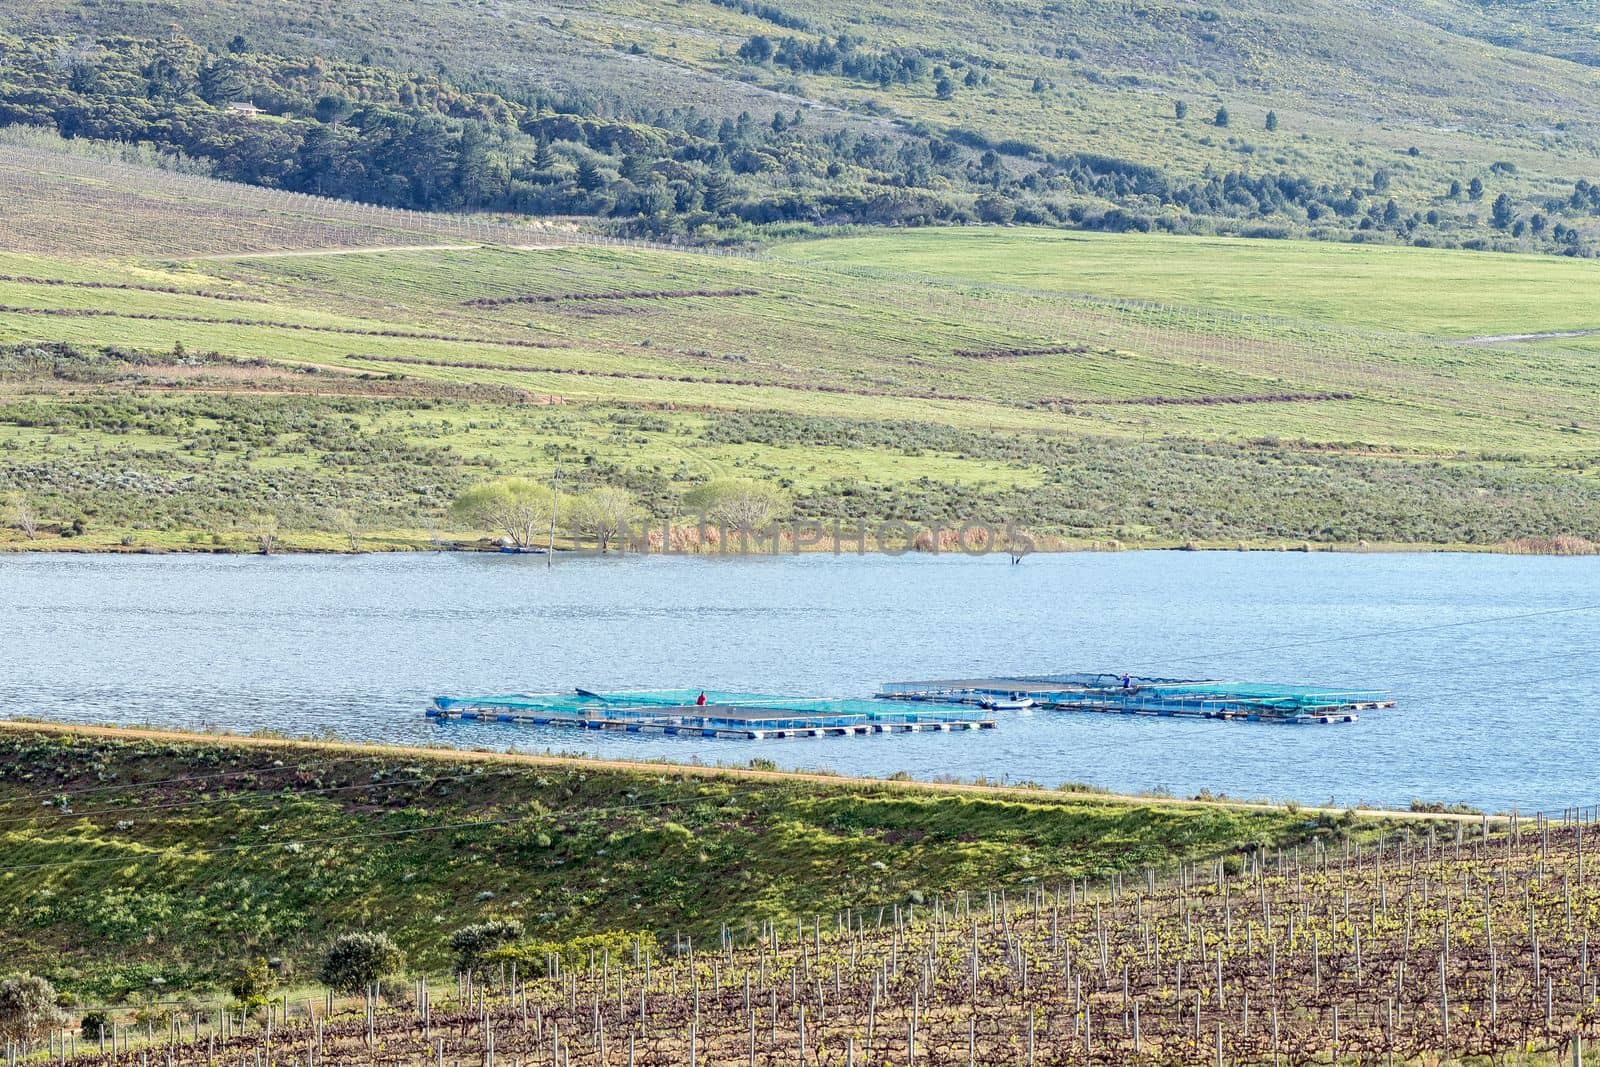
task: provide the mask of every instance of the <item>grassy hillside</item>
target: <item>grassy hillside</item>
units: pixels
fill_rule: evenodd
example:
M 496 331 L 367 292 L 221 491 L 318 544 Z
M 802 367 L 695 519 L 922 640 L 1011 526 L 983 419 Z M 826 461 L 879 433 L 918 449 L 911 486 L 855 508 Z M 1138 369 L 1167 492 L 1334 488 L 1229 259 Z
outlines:
M 305 1046 L 332 1067 L 371 1062 L 376 1047 L 390 1064 L 469 1063 L 502 1055 L 516 1061 L 630 1062 L 645 1067 L 743 1067 L 749 1063 L 890 1064 L 1159 1063 L 1372 1062 L 1437 1067 L 1490 1063 L 1530 1067 L 1582 1066 L 1592 1037 L 1587 918 L 1600 902 L 1581 857 L 1595 845 L 1586 809 L 1550 819 L 1382 827 L 1377 834 L 1319 825 L 1303 848 L 1255 851 L 1132 877 L 940 894 L 914 893 L 891 905 L 867 906 L 666 944 L 620 932 L 561 945 L 499 922 L 468 927 L 458 978 L 431 976 L 388 944 L 384 998 L 322 1000 L 317 983 L 289 980 L 289 992 L 264 962 L 256 1016 L 217 1017 L 250 1006 L 207 996 L 115 1007 L 85 1018 L 81 1060 L 68 1051 L 64 1064 L 96 1063 L 97 1023 L 115 1022 L 121 1059 L 162 1057 L 176 1067 L 205 1067 L 218 1061 L 218 1041 L 240 1058 Z
M 352 518 L 368 548 L 470 534 L 444 514 L 451 496 L 476 480 L 563 470 L 568 486 L 624 485 L 661 521 L 709 479 L 741 475 L 781 487 L 803 518 L 1018 521 L 1072 544 L 1499 543 L 1570 535 L 1600 540 L 1600 487 L 1592 394 L 1600 325 L 1585 301 L 1597 268 L 1583 260 L 1309 243 L 976 229 L 916 231 L 794 244 L 754 257 L 570 242 L 572 235 L 517 226 L 426 230 L 426 216 L 383 215 L 377 232 L 354 206 L 294 221 L 295 198 L 217 209 L 235 228 L 181 224 L 209 184 L 188 179 L 184 197 L 103 198 L 106 185 L 87 176 L 50 187 L 80 218 L 110 217 L 105 255 L 67 258 L 38 226 L 14 226 L 15 242 L 38 253 L 0 255 L 0 491 L 25 491 L 45 520 L 41 537 L 11 546 L 243 547 L 246 515 L 276 513 L 290 543 L 334 547 Z M 400 247 L 277 254 L 273 233 L 298 227 L 335 243 L 400 241 Z M 269 210 L 275 230 L 251 229 L 249 219 Z
M 655 524 L 681 518 L 704 485 L 732 477 L 776 486 L 796 519 L 1019 522 L 1059 545 L 1423 544 L 1582 548 L 1600 538 L 1593 391 L 1599 327 L 1586 303 L 1600 188 L 1588 179 L 1598 131 L 1585 106 L 1597 84 L 1582 8 L 1570 3 L 1340 6 L 1324 0 L 1122 5 L 941 0 L 866 12 L 831 1 L 425 5 L 397 19 L 388 3 L 0 2 L 0 139 L 0 345 L 0 479 L 6 547 L 245 548 L 268 520 L 296 547 L 400 547 L 479 536 L 446 509 L 472 483 L 503 475 L 564 476 L 569 487 L 622 486 Z M 764 240 L 760 254 L 709 257 L 687 248 Z M 600 241 L 598 228 L 656 243 Z
M 1074 227 L 1244 233 L 1589 253 L 1600 197 L 1589 193 L 1598 132 L 1588 104 L 1600 82 L 1591 17 L 1579 0 L 1492 6 L 1467 0 L 1347 5 L 1328 0 L 1252 0 L 1223 6 L 1179 0 L 1151 4 L 942 0 L 867 9 L 833 0 L 442 4 L 395 10 L 387 0 L 333 6 L 306 2 L 0 2 L 11 36 L 0 39 L 0 121 L 43 123 L 77 135 L 151 141 L 188 152 L 231 178 L 409 206 L 460 206 L 603 217 L 628 230 L 713 240 L 769 228 L 852 222 L 1021 221 Z M 269 114 L 242 120 L 226 106 L 252 99 Z
M 145 992 L 157 981 L 166 992 L 212 986 L 236 963 L 256 956 L 286 959 L 285 973 L 308 969 L 328 936 L 352 928 L 388 930 L 421 970 L 446 970 L 450 931 L 489 918 L 519 918 L 532 936 L 557 941 L 616 930 L 670 938 L 675 930 L 706 942 L 724 923 L 743 934 L 768 921 L 904 902 L 919 896 L 1132 872 L 1327 836 L 1351 820 L 1289 812 L 1018 791 L 965 791 L 888 783 L 877 784 L 430 751 L 85 734 L 3 724 L 0 735 L 0 917 L 9 933 L 0 948 L 0 969 L 45 974 L 71 994 L 95 999 Z

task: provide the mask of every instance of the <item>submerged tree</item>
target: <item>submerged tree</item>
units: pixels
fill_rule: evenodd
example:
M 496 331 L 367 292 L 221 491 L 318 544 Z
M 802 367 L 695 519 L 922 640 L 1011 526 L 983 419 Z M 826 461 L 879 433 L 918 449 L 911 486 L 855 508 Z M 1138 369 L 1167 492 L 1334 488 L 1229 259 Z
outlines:
M 333 529 L 347 538 L 351 552 L 359 552 L 359 540 L 364 528 L 359 516 L 350 510 L 341 508 L 333 510 L 329 515 L 329 520 Z
M 476 526 L 499 531 L 517 548 L 531 547 L 549 527 L 554 517 L 557 504 L 556 494 L 536 480 L 522 477 L 511 477 L 480 484 L 467 490 L 457 497 L 452 506 L 452 512 L 459 520 Z
M 276 515 L 269 513 L 256 513 L 247 517 L 242 524 L 244 530 L 251 540 L 255 541 L 262 555 L 270 555 L 276 547 L 279 525 Z
M 25 494 L 19 493 L 12 495 L 6 505 L 5 518 L 7 523 L 22 532 L 27 539 L 32 540 L 36 538 L 39 522 L 37 512 Z
M 601 486 L 584 493 L 573 502 L 571 513 L 571 527 L 576 537 L 594 539 L 602 553 L 608 552 L 611 544 L 622 541 L 642 519 L 644 513 L 631 493 L 618 487 Z
M 684 500 L 687 505 L 701 514 L 705 520 L 723 528 L 755 531 L 764 528 L 781 515 L 787 507 L 787 498 L 778 488 L 749 479 L 729 478 L 713 480 L 692 491 Z

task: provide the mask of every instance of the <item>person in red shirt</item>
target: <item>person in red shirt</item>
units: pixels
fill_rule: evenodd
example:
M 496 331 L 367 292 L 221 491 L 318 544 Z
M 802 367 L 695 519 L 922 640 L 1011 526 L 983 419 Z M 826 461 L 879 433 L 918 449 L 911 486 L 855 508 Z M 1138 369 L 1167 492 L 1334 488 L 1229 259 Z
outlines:
M 707 698 L 705 692 L 701 691 L 696 700 L 696 706 L 704 706 L 707 702 Z

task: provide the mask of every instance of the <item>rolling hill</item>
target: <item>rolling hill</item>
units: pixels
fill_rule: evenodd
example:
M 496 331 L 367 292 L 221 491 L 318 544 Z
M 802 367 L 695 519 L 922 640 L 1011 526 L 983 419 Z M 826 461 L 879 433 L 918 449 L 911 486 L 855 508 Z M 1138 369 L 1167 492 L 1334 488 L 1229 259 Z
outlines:
M 153 141 L 240 180 L 404 206 L 484 208 L 597 217 L 624 231 L 705 240 L 749 238 L 800 226 L 1012 220 L 1084 228 L 1314 237 L 1587 254 L 1600 199 L 1589 195 L 1598 127 L 1587 106 L 1600 82 L 1594 28 L 1578 2 L 1517 3 L 1253 0 L 1238 3 L 939 0 L 866 10 L 834 0 L 426 3 L 397 12 L 391 3 L 252 2 L 0 2 L 10 36 L 0 39 L 0 121 L 52 125 L 72 135 Z M 242 119 L 228 105 L 248 99 L 267 112 Z M 416 156 L 447 162 L 434 173 L 417 173 Z
M 0 838 L 13 869 L 0 874 L 0 913 L 7 925 L 6 963 L 47 975 L 79 997 L 120 999 L 159 986 L 174 994 L 226 983 L 243 953 L 313 964 L 325 940 L 348 924 L 384 922 L 424 969 L 448 969 L 451 930 L 471 922 L 519 915 L 559 942 L 620 931 L 678 930 L 702 943 L 729 929 L 841 907 L 989 885 L 1109 875 L 1347 834 L 1371 835 L 1372 819 L 1269 807 L 1149 800 L 1022 788 L 943 787 L 825 777 L 522 757 L 44 728 L 0 722 L 0 745 L 9 773 L 0 779 Z M 275 849 L 255 840 L 311 839 L 310 848 Z
M 796 242 L 747 256 L 595 238 L 568 229 L 392 211 L 178 175 L 31 146 L 10 154 L 12 199 L 0 221 L 0 393 L 0 490 L 24 491 L 44 518 L 43 537 L 10 532 L 10 547 L 244 548 L 251 515 L 276 515 L 289 545 L 399 547 L 476 534 L 447 517 L 449 499 L 472 483 L 500 475 L 565 473 L 568 486 L 621 485 L 662 522 L 712 478 L 750 478 L 782 489 L 798 518 L 1020 522 L 1060 545 L 1534 544 L 1600 538 L 1593 381 L 1599 339 L 1588 298 L 1597 270 L 1588 260 L 1304 242 L 981 228 L 929 229 Z
M 1010 4 L 947 0 L 865 11 L 829 0 L 451 4 L 263 4 L 0 2 L 0 178 L 0 493 L 13 494 L 8 547 L 242 549 L 264 515 L 297 547 L 404 547 L 480 535 L 447 515 L 450 499 L 472 483 L 517 473 L 628 489 L 654 521 L 669 521 L 709 481 L 744 478 L 775 487 L 804 519 L 1024 522 L 1050 545 L 1431 545 L 1581 549 L 1600 539 L 1591 238 L 1600 189 L 1583 177 L 1594 158 L 1592 43 L 1577 4 L 1243 2 L 1236 4 Z

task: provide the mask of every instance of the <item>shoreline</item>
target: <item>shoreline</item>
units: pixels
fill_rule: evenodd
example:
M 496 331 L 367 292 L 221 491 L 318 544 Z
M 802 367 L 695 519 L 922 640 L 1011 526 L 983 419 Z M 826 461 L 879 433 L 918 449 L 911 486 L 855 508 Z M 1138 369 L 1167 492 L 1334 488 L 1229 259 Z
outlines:
M 1437 554 L 1583 558 L 1600 556 L 1600 542 L 1586 549 L 1532 549 L 1502 545 L 1390 542 L 1218 542 L 1162 541 L 1135 544 L 1086 541 L 1035 548 L 1019 557 L 1153 552 L 1342 554 L 1349 555 L 1414 555 Z M 317 545 L 278 545 L 269 553 L 251 547 L 190 544 L 82 544 L 71 538 L 51 541 L 0 540 L 0 555 L 33 556 L 113 555 L 252 556 L 344 556 L 436 554 L 520 555 L 538 558 L 549 554 L 542 550 L 510 552 L 492 546 L 464 543 L 434 544 L 397 539 L 383 544 L 357 548 Z M 706 560 L 795 556 L 855 556 L 918 557 L 1007 555 L 1004 549 L 972 553 L 953 548 L 888 550 L 817 545 L 772 552 L 725 552 L 713 547 L 702 551 L 652 549 L 644 552 L 613 549 L 604 553 L 592 548 L 556 547 L 555 558 L 662 557 Z
M 201 732 L 143 727 L 111 726 L 0 718 L 0 733 L 39 733 L 78 738 L 266 748 L 353 753 L 439 762 L 504 764 L 568 769 L 573 768 L 780 783 L 805 783 L 826 786 L 987 797 L 1025 802 L 1079 798 L 1134 808 L 1167 806 L 1260 812 L 1289 812 L 1338 817 L 1350 813 L 1366 818 L 1411 822 L 1506 823 L 1512 816 L 1487 813 L 1438 812 L 1362 807 L 1334 807 L 1246 800 L 1163 797 L 1101 791 L 867 777 L 808 771 L 774 770 L 686 763 L 530 753 L 477 748 L 436 747 L 223 732 Z

